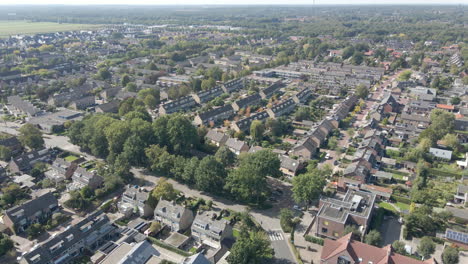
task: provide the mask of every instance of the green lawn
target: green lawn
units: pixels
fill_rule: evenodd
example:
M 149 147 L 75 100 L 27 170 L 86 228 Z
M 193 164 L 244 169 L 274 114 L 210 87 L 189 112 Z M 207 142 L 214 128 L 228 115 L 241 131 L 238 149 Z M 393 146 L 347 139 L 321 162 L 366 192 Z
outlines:
M 410 206 L 410 205 L 404 203 L 398 202 L 396 202 L 395 205 L 403 211 L 404 210 L 408 210 L 409 212 Z
M 238 238 L 240 235 L 240 231 L 239 230 L 234 228 L 233 230 L 233 234 L 234 238 Z
M 67 162 L 72 162 L 78 159 L 79 158 L 73 155 L 70 155 L 64 158 Z
M 378 204 L 380 208 L 383 208 L 389 211 L 394 212 L 396 213 L 397 211 L 392 205 L 386 202 L 381 202 Z
M 78 24 L 62 24 L 50 22 L 40 22 L 18 21 L 0 21 L 0 37 L 6 37 L 11 35 L 22 34 L 31 34 L 46 33 L 66 31 L 84 30 L 97 28 L 100 25 Z

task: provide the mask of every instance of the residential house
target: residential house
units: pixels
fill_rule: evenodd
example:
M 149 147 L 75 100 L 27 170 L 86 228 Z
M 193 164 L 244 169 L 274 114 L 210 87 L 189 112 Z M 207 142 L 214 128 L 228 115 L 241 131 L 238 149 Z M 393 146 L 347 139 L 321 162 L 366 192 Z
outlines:
M 454 128 L 456 131 L 460 131 L 464 132 L 468 131 L 468 118 L 464 117 L 463 118 L 459 118 L 455 119 L 454 124 Z
M 107 103 L 101 104 L 95 107 L 96 114 L 97 113 L 117 113 L 119 109 L 120 103 L 119 101 L 115 100 L 114 100 Z
M 293 94 L 292 98 L 296 104 L 301 104 L 306 102 L 312 95 L 312 91 L 307 87 L 306 87 L 294 95 Z
M 206 212 L 201 212 L 196 215 L 191 228 L 191 233 L 194 240 L 202 244 L 206 244 L 214 248 L 220 248 L 223 240 L 232 238 L 232 227 L 227 220 L 222 218 L 218 219 L 217 215 L 213 212 L 205 211 Z
M 172 201 L 168 201 L 161 199 L 158 203 L 154 211 L 154 219 L 159 222 L 163 225 L 168 227 L 174 232 L 184 231 L 190 227 L 194 219 L 193 212 L 189 209 L 181 205 L 179 205 Z
M 213 88 L 205 91 L 201 91 L 195 94 L 192 94 L 193 99 L 199 104 L 202 104 L 212 100 L 217 97 L 221 95 L 224 91 L 221 86 L 217 86 Z
M 218 147 L 222 146 L 225 144 L 229 137 L 225 134 L 221 132 L 212 129 L 210 130 L 209 130 L 205 137 L 206 140 L 215 145 Z
M 227 148 L 237 155 L 239 155 L 242 153 L 247 152 L 249 151 L 249 147 L 247 143 L 243 141 L 234 138 L 230 138 L 226 141 L 225 145 Z
M 112 224 L 107 216 L 100 211 L 96 211 L 77 223 L 68 227 L 62 232 L 50 237 L 50 238 L 34 247 L 29 251 L 22 255 L 19 261 L 20 264 L 39 264 L 62 263 L 68 263 L 71 259 L 81 255 L 85 250 L 93 252 L 113 237 L 117 228 Z
M 159 109 L 159 113 L 163 115 L 168 114 L 174 113 L 180 111 L 185 111 L 193 107 L 197 104 L 195 100 L 194 100 L 192 96 L 185 96 L 173 101 L 169 101 L 160 105 Z
M 225 93 L 229 93 L 233 92 L 237 90 L 243 89 L 245 86 L 245 79 L 241 78 L 238 78 L 224 83 L 222 86 L 223 89 Z
M 8 148 L 13 156 L 17 155 L 18 154 L 22 151 L 22 146 L 17 137 L 11 136 L 13 137 L 11 137 L 0 139 L 0 146 L 2 146 Z
M 266 88 L 261 90 L 259 93 L 262 99 L 267 99 L 269 98 L 280 89 L 282 85 L 281 82 L 281 81 L 278 82 L 273 84 Z
M 103 181 L 102 177 L 97 175 L 96 173 L 88 171 L 84 168 L 78 166 L 72 176 L 72 183 L 67 186 L 68 191 L 69 190 L 75 190 L 83 188 L 86 186 L 90 187 L 91 189 L 95 189 L 102 185 Z
M 239 111 L 240 109 L 244 109 L 249 106 L 253 106 L 260 102 L 262 98 L 261 97 L 259 93 L 255 93 L 257 94 L 254 94 L 238 100 L 233 103 L 232 102 L 232 106 L 235 111 Z
M 457 204 L 458 203 L 465 205 L 468 200 L 468 185 L 458 185 L 456 193 L 454 196 L 454 200 Z
M 294 100 L 292 99 L 288 99 L 278 104 L 274 105 L 270 108 L 269 107 L 266 111 L 271 118 L 277 118 L 281 116 L 289 113 L 295 109 L 296 104 Z
M 291 153 L 292 155 L 297 156 L 306 160 L 309 160 L 313 158 L 313 157 L 316 153 L 319 146 L 309 137 L 305 137 L 298 141 L 296 145 L 292 148 Z
M 153 208 L 149 205 L 147 201 L 150 194 L 148 190 L 137 186 L 131 185 L 127 185 L 123 194 L 122 193 L 121 199 L 118 203 L 118 208 L 120 212 L 127 216 L 131 216 L 134 212 L 144 217 L 147 217 L 153 214 Z
M 90 95 L 90 96 L 83 97 L 79 99 L 77 99 L 71 102 L 69 105 L 72 109 L 77 110 L 84 110 L 89 107 L 95 105 L 95 97 L 94 95 Z
M 18 96 L 9 96 L 7 99 L 8 103 L 6 107 L 11 114 L 17 116 L 25 115 L 29 117 L 37 116 L 41 114 L 41 110 L 32 105 L 29 101 L 25 101 Z
M 429 151 L 429 153 L 433 155 L 435 157 L 440 159 L 449 160 L 449 162 L 452 158 L 452 151 L 440 149 L 438 148 L 430 148 Z
M 293 159 L 285 155 L 279 155 L 280 163 L 280 170 L 283 174 L 288 176 L 293 177 L 297 174 L 297 172 L 303 168 L 304 166 L 303 162 L 298 160 Z
M 440 104 L 436 104 L 436 108 L 439 109 L 445 110 L 449 112 L 454 112 L 455 108 L 455 106 L 454 105 Z
M 325 264 L 351 264 L 355 263 L 372 264 L 436 264 L 437 262 L 433 258 L 423 261 L 399 254 L 395 252 L 390 244 L 383 248 L 380 248 L 357 241 L 352 239 L 352 233 L 350 233 L 336 240 L 329 239 L 325 239 L 325 242 L 321 252 L 320 263 Z
M 385 113 L 398 112 L 400 108 L 400 105 L 395 97 L 390 93 L 388 93 L 382 100 L 379 107 L 381 107 L 383 113 Z
M 112 250 L 97 263 L 101 264 L 139 264 L 160 263 L 163 259 L 160 252 L 149 242 L 146 240 L 136 243 L 131 243 L 123 242 L 120 244 L 115 246 Z
M 319 204 L 319 210 L 317 214 L 317 227 L 316 232 L 317 236 L 333 239 L 337 239 L 345 235 L 344 231 L 346 226 L 351 225 L 356 226 L 361 233 L 365 234 L 369 226 L 374 208 L 375 199 L 375 195 L 370 192 L 352 189 L 349 189 L 342 199 L 338 199 L 326 197 L 321 197 Z
M 8 228 L 15 234 L 23 232 L 32 224 L 37 223 L 44 223 L 51 217 L 53 213 L 59 210 L 58 206 L 58 202 L 54 195 L 50 191 L 48 193 L 11 208 L 6 210 L 3 218 L 3 222 L 7 228 Z
M 372 165 L 367 161 L 360 159 L 348 165 L 344 171 L 344 176 L 350 178 L 360 181 L 361 183 L 365 183 L 370 175 L 370 171 L 372 167 Z
M 414 126 L 414 127 L 421 128 L 426 128 L 428 127 L 430 123 L 430 119 L 428 117 L 414 114 L 410 114 L 402 113 L 400 117 L 401 121 L 401 123 Z
M 263 111 L 258 113 L 252 114 L 250 116 L 243 119 L 237 121 L 231 124 L 231 128 L 238 132 L 243 131 L 247 131 L 250 129 L 251 123 L 255 120 L 263 121 L 269 117 L 268 113 L 265 111 Z
M 23 154 L 17 157 L 11 159 L 9 163 L 9 168 L 10 172 L 15 173 L 21 173 L 19 172 L 25 173 L 32 169 L 34 164 L 38 163 L 39 162 L 49 162 L 51 158 L 51 153 L 49 149 L 43 149 L 41 150 L 36 150 L 26 153 Z
M 206 111 L 202 113 L 197 114 L 197 115 L 194 120 L 194 124 L 198 126 L 203 125 L 213 125 L 218 122 L 221 121 L 228 119 L 232 116 L 233 116 L 235 112 L 231 105 L 223 105 L 225 106 L 218 107 L 211 110 Z
M 45 174 L 46 178 L 47 178 L 55 182 L 61 182 L 67 179 L 70 179 L 75 171 L 77 167 L 77 164 L 73 162 L 69 162 L 64 159 L 60 158 L 56 158 L 50 167 L 50 170 L 46 171 Z

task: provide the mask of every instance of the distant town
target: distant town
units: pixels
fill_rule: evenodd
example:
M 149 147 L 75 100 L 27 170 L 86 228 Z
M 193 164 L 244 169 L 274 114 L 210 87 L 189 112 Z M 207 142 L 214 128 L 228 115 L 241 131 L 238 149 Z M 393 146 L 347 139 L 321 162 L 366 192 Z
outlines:
M 104 7 L 68 6 L 46 7 L 0 6 L 0 27 L 11 28 L 0 36 L 0 263 L 41 264 L 125 264 L 256 264 L 267 263 L 378 264 L 468 264 L 468 43 L 466 6 L 321 6 L 183 7 Z

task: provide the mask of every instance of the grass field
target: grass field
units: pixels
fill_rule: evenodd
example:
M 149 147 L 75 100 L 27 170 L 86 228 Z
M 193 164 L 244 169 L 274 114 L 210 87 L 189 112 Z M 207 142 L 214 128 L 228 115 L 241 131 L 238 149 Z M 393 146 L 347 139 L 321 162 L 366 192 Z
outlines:
M 28 35 L 29 34 L 48 33 L 66 31 L 71 31 L 85 29 L 91 29 L 99 27 L 99 25 L 79 24 L 62 24 L 50 22 L 40 22 L 18 21 L 0 21 L 0 37 L 6 37 L 11 35 L 22 34 Z

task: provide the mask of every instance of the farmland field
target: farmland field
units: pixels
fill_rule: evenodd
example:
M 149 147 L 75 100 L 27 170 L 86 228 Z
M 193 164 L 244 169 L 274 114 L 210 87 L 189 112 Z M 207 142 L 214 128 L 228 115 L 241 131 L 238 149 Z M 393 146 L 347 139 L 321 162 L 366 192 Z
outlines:
M 49 22 L 40 22 L 18 21 L 0 21 L 0 37 L 6 37 L 11 35 L 22 34 L 27 34 L 49 33 L 54 32 L 69 31 L 85 29 L 93 29 L 99 27 L 99 25 L 81 24 L 64 24 Z

